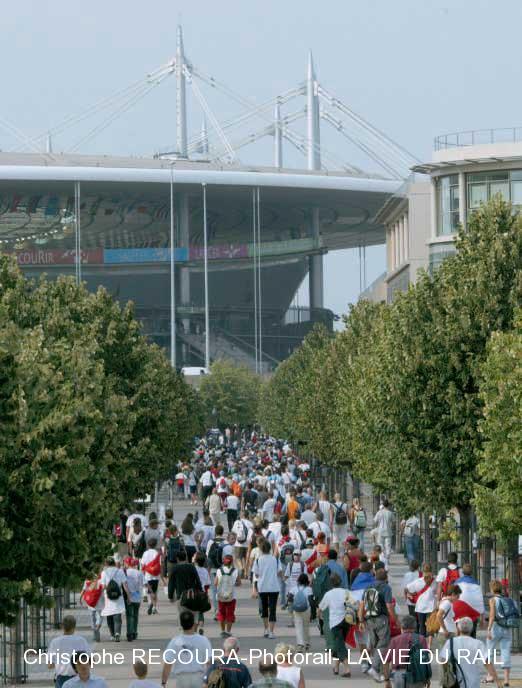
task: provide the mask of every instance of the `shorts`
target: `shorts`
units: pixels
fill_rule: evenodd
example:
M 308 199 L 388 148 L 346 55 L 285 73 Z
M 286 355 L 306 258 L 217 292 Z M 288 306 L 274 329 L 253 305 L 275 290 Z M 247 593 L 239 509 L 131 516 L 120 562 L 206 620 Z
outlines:
M 190 494 L 196 494 L 197 492 L 197 485 L 190 485 Z
M 229 601 L 222 601 L 218 600 L 218 605 L 217 620 L 222 623 L 235 623 L 235 619 L 236 599 Z
M 246 543 L 245 544 L 235 545 L 234 550 L 236 559 L 240 560 L 245 558 L 248 547 Z
M 152 579 L 148 581 L 147 582 L 148 588 L 150 592 L 154 594 L 157 593 L 159 583 L 159 579 Z

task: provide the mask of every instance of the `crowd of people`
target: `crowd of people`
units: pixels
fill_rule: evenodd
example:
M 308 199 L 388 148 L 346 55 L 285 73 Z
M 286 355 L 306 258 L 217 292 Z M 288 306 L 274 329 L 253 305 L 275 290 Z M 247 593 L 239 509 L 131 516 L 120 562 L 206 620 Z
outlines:
M 90 611 L 94 642 L 100 642 L 104 618 L 112 641 L 120 642 L 125 614 L 127 642 L 138 640 L 140 609 L 145 601 L 147 615 L 161 614 L 163 604 L 175 603 L 182 632 L 167 646 L 174 654 L 182 648 L 211 648 L 205 632 L 208 615 L 218 623 L 225 653 L 232 654 L 239 644 L 235 635 L 239 586 L 247 586 L 251 597 L 257 599 L 263 637 L 274 641 L 283 622 L 294 637 L 293 645 L 279 644 L 287 659 L 274 665 L 263 662 L 259 669 L 263 678 L 253 685 L 304 688 L 304 672 L 292 663 L 292 656 L 311 648 L 311 629 L 316 626 L 333 658 L 333 675 L 350 678 L 349 649 L 361 651 L 361 670 L 375 681 L 398 688 L 406 682 L 426 686 L 431 678 L 431 665 L 417 661 L 421 649 L 437 649 L 453 662 L 459 647 L 482 652 L 487 670 L 486 681 L 509 687 L 511 660 L 511 620 L 518 613 L 498 582 L 493 580 L 487 610 L 479 583 L 473 578 L 471 565 L 450 554 L 446 566 L 437 571 L 420 562 L 420 521 L 414 515 L 398 523 L 386 498 L 371 518 L 358 497 L 346 504 L 340 494 L 329 495 L 312 484 L 309 464 L 296 456 L 289 444 L 254 435 L 241 438 L 226 430 L 213 448 L 204 440 L 197 443 L 190 461 L 180 463 L 173 474 L 178 496 L 194 508 L 177 524 L 171 506 L 145 515 L 144 503 L 138 503 L 131 513 L 122 512 L 114 533 L 118 541 L 102 572 L 84 583 L 81 599 Z M 253 683 L 247 666 L 237 667 L 232 662 L 207 665 L 196 660 L 188 667 L 175 662 L 163 667 L 162 687 L 173 672 L 178 688 L 246 688 Z M 409 568 L 398 590 L 393 591 L 388 578 L 394 529 L 401 531 Z M 480 682 L 480 665 L 457 662 L 455 671 L 459 688 L 475 688 Z M 54 667 L 57 688 L 80 673 L 80 663 Z M 487 652 L 498 648 L 502 654 L 503 682 L 497 675 L 494 664 L 486 660 Z M 77 640 L 69 616 L 62 641 L 70 650 Z M 134 668 L 140 688 L 153 688 L 140 663 Z M 487 646 L 475 636 L 487 621 Z M 73 648 L 84 656 L 90 649 L 81 644 Z M 160 604 L 160 587 L 167 593 Z M 391 661 L 382 660 L 391 649 Z M 400 616 L 401 604 L 409 613 Z

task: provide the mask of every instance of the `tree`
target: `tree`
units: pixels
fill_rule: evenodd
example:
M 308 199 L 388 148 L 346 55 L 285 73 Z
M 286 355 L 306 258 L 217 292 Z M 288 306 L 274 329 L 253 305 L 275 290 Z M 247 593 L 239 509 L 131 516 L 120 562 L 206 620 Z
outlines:
M 481 483 L 475 486 L 475 502 L 481 530 L 488 535 L 499 535 L 506 544 L 516 539 L 522 531 L 522 324 L 522 312 L 519 311 L 515 327 L 511 332 L 494 333 L 488 345 L 486 358 L 482 370 L 481 398 L 484 404 L 484 417 L 480 425 L 484 440 L 483 448 L 478 467 Z
M 222 428 L 229 427 L 237 424 L 241 429 L 253 425 L 257 419 L 257 415 L 260 384 L 260 377 L 244 366 L 237 366 L 227 360 L 218 360 L 212 363 L 209 375 L 203 377 L 199 392 L 206 414 L 208 424 Z
M 110 547 L 110 528 L 120 508 L 151 488 L 153 480 L 167 473 L 194 435 L 197 405 L 192 391 L 170 367 L 163 353 L 145 340 L 129 306 L 121 309 L 103 289 L 92 295 L 69 278 L 34 283 L 24 279 L 12 259 L 0 257 L 0 408 L 2 420 L 0 443 L 0 547 L 9 554 L 0 564 L 0 621 L 11 621 L 20 595 L 36 600 L 43 585 L 62 586 L 91 572 L 91 566 L 99 566 Z

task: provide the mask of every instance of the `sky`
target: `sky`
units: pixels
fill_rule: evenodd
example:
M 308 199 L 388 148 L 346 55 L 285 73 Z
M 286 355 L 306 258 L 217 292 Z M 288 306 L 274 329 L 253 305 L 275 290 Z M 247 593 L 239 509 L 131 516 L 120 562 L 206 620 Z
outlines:
M 312 49 L 318 78 L 325 87 L 421 160 L 430 160 L 435 135 L 463 130 L 522 125 L 521 50 L 522 1 L 518 0 L 329 0 L 319 3 L 308 0 L 192 0 L 188 1 L 160 0 L 19 0 L 2 4 L 2 40 L 0 44 L 2 79 L 0 118 L 16 126 L 25 136 L 34 137 L 57 125 L 67 115 L 84 111 L 88 106 L 141 79 L 174 56 L 176 25 L 182 23 L 187 56 L 198 68 L 220 80 L 253 103 L 262 103 L 305 79 L 308 51 Z M 175 141 L 174 79 L 168 79 L 96 137 L 82 143 L 79 152 L 147 155 Z M 346 312 L 347 304 L 356 300 L 359 290 L 358 251 L 329 253 L 325 260 L 325 305 L 338 313 Z M 93 118 L 53 139 L 54 151 L 68 151 L 102 120 Z M 235 116 L 242 110 L 238 105 L 201 87 L 220 122 Z M 242 161 L 270 165 L 273 142 L 267 141 L 241 153 Z M 367 250 L 367 284 L 384 271 L 385 259 L 382 246 Z M 344 160 L 361 163 L 344 142 L 325 132 L 323 144 Z M 0 149 L 20 148 L 20 143 L 0 127 Z M 199 130 L 203 114 L 191 101 L 189 111 L 193 134 Z M 305 166 L 298 153 L 287 154 L 288 165 Z

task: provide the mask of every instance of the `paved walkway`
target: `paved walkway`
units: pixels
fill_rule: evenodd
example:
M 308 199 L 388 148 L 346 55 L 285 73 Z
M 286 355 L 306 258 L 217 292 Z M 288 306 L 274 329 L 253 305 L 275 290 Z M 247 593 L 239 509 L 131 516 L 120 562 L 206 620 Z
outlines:
M 107 663 L 95 669 L 94 673 L 105 678 L 111 688 L 127 688 L 132 678 L 132 653 L 140 650 L 151 651 L 157 655 L 161 653 L 173 635 L 178 633 L 177 613 L 174 605 L 169 604 L 165 591 L 159 590 L 159 614 L 155 616 L 146 616 L 146 605 L 142 604 L 139 625 L 139 639 L 133 643 L 128 643 L 124 640 L 118 644 L 109 641 L 106 625 L 102 629 L 102 642 L 93 645 L 93 650 L 101 653 L 105 651 L 110 656 L 120 652 L 124 663 L 118 666 Z M 248 658 L 251 648 L 272 652 L 276 643 L 280 641 L 295 643 L 294 630 L 288 627 L 289 615 L 285 612 L 280 613 L 276 630 L 277 641 L 262 638 L 262 626 L 257 611 L 257 600 L 250 599 L 250 587 L 245 585 L 238 589 L 238 620 L 231 631 L 240 639 L 240 655 Z M 362 674 L 358 666 L 352 666 L 352 679 L 335 678 L 329 665 L 308 664 L 305 669 L 306 686 L 310 688 L 317 688 L 347 682 L 356 688 L 368 687 L 376 684 Z M 406 569 L 402 555 L 394 555 L 390 566 L 390 578 L 395 594 L 400 596 L 400 581 Z M 50 672 L 32 667 L 29 682 L 34 688 L 51 685 Z M 212 620 L 213 613 L 209 612 L 206 633 L 215 649 L 221 647 L 220 626 Z M 78 631 L 91 640 L 87 613 L 81 610 L 70 612 L 78 617 Z M 522 686 L 522 655 L 514 656 L 514 668 L 512 686 Z M 324 653 L 324 642 L 315 625 L 312 629 L 312 652 Z M 186 512 L 190 510 L 188 503 L 177 502 L 175 506 L 175 520 L 179 523 Z M 149 678 L 159 682 L 161 671 L 160 663 L 150 666 Z M 254 678 L 258 677 L 255 663 L 251 670 Z M 352 653 L 352 662 L 358 658 L 358 653 Z M 174 682 L 171 678 L 169 686 L 174 688 Z

